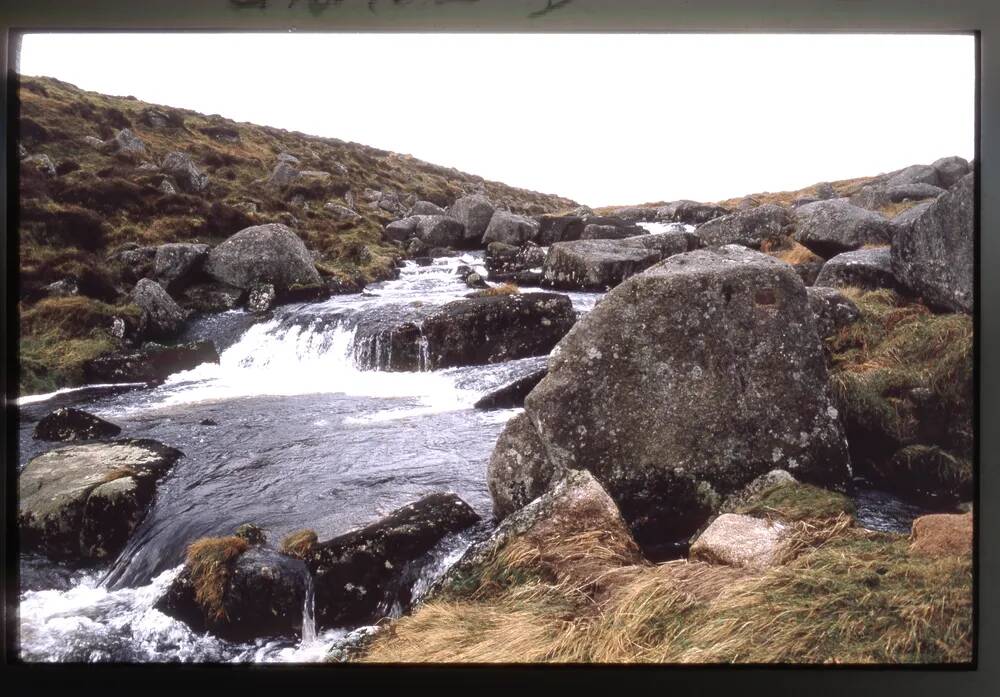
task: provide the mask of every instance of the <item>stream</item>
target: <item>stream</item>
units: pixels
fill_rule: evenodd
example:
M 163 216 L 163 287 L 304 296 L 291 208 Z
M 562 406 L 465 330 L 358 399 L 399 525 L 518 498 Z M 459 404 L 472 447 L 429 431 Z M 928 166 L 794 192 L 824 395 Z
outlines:
M 485 276 L 481 252 L 436 259 L 424 267 L 407 261 L 398 279 L 370 286 L 364 293 L 313 303 L 281 306 L 265 319 L 236 310 L 194 321 L 185 339 L 211 338 L 220 350 L 220 362 L 175 374 L 159 387 L 105 386 L 21 399 L 20 467 L 33 457 L 63 444 L 32 440 L 35 421 L 59 406 L 74 405 L 121 425 L 122 437 L 153 438 L 185 452 L 160 483 L 152 507 L 118 558 L 108 567 L 79 571 L 28 554 L 21 559 L 20 654 L 26 661 L 157 661 L 302 662 L 322 660 L 355 642 L 368 629 L 352 627 L 305 633 L 305 637 L 237 644 L 194 632 L 152 607 L 179 571 L 186 546 L 199 537 L 231 534 L 238 525 L 251 521 L 265 529 L 274 545 L 295 529 L 312 528 L 322 541 L 373 521 L 429 493 L 449 490 L 461 496 L 488 522 L 492 514 L 485 469 L 493 446 L 505 424 L 519 409 L 480 411 L 472 406 L 486 392 L 537 367 L 544 357 L 492 365 L 419 372 L 386 372 L 364 368 L 363 353 L 371 349 L 355 341 L 358 322 L 444 304 L 470 292 L 455 270 L 468 264 Z M 856 495 L 860 523 L 875 529 L 904 531 L 921 511 L 883 492 L 863 487 Z M 489 525 L 485 523 L 446 539 L 407 571 L 417 598 Z M 568 293 L 578 313 L 591 310 L 602 294 Z

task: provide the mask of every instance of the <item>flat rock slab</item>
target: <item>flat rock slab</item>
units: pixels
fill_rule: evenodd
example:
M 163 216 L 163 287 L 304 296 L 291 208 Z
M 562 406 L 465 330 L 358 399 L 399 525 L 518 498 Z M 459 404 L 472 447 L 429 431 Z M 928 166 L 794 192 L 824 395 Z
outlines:
M 741 567 L 755 570 L 764 570 L 780 563 L 785 550 L 789 529 L 787 525 L 739 514 L 726 513 L 716 518 L 695 541 L 690 548 L 690 559 Z
M 182 456 L 181 452 L 156 441 L 143 439 L 74 445 L 47 452 L 31 460 L 20 474 L 18 519 L 23 550 L 40 552 L 57 559 L 96 561 L 113 557 L 123 548 L 129 536 L 140 521 L 155 492 L 155 482 Z

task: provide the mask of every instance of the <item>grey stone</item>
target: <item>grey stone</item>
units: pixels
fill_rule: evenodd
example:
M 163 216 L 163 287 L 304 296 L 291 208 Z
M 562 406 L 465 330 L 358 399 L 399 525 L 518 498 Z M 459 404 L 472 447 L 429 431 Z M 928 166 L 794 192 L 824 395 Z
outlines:
M 695 232 L 705 246 L 719 246 L 729 244 L 738 244 L 758 250 L 764 241 L 778 239 L 790 233 L 792 226 L 791 217 L 785 208 L 772 204 L 764 204 L 759 206 L 715 218 L 698 226 Z
M 537 236 L 539 228 L 539 223 L 527 217 L 499 210 L 494 212 L 482 237 L 482 243 L 487 244 L 491 242 L 501 242 L 514 245 L 520 245 L 526 242 L 534 241 Z
M 210 251 L 205 263 L 205 271 L 216 280 L 238 288 L 247 289 L 262 283 L 272 283 L 279 295 L 294 286 L 321 286 L 322 281 L 314 265 L 312 257 L 302 241 L 291 229 L 281 224 L 273 223 L 246 228 L 229 237 Z
M 173 177 L 180 187 L 187 192 L 194 193 L 203 191 L 207 186 L 209 179 L 208 175 L 201 171 L 194 163 L 191 157 L 186 153 L 175 151 L 168 154 L 164 159 L 161 168 L 163 172 Z
M 893 231 L 889 220 L 879 214 L 854 205 L 845 199 L 833 199 L 806 204 L 795 209 L 794 214 L 796 225 L 795 239 L 818 255 L 828 258 L 840 253 L 857 249 L 867 244 L 889 244 Z
M 892 269 L 890 247 L 883 247 L 856 250 L 839 254 L 826 261 L 813 286 L 840 287 L 855 287 L 867 289 L 889 288 L 894 289 L 899 286 Z
M 175 337 L 182 330 L 186 317 L 186 313 L 170 296 L 159 283 L 150 279 L 141 279 L 136 285 L 131 294 L 132 302 L 140 308 L 145 328 L 144 335 L 153 338 L 166 339 Z

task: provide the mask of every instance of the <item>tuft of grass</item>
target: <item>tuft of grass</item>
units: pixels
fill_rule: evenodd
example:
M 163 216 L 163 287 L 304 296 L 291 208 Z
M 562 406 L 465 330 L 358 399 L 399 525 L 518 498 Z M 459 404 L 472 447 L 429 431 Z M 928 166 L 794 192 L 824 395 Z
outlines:
M 308 529 L 304 529 L 290 533 L 284 538 L 281 544 L 281 551 L 285 554 L 296 558 L 303 559 L 308 556 L 318 541 L 318 537 L 315 531 Z
M 469 294 L 469 297 L 490 297 L 520 294 L 521 291 L 517 285 L 513 283 L 503 283 L 503 284 L 479 290 Z
M 822 520 L 835 519 L 843 515 L 849 517 L 855 514 L 854 504 L 849 498 L 839 493 L 802 483 L 776 485 L 764 490 L 745 505 L 733 512 L 759 517 L 776 518 L 787 521 Z
M 573 587 L 529 576 L 497 593 L 437 599 L 420 606 L 414 614 L 396 621 L 366 649 L 360 660 L 374 662 L 804 663 L 963 663 L 971 660 L 972 618 L 971 559 L 955 556 L 929 560 L 910 556 L 905 536 L 869 533 L 840 523 L 831 535 L 816 537 L 789 563 L 761 572 L 680 560 L 652 566 L 636 565 L 602 572 L 609 588 L 601 601 L 575 592 Z
M 935 314 L 919 303 L 907 301 L 892 290 L 883 289 L 867 292 L 847 288 L 846 294 L 854 300 L 860 311 L 860 320 L 843 328 L 829 340 L 832 351 L 831 387 L 842 409 L 850 419 L 904 442 L 913 437 L 918 425 L 906 403 L 906 393 L 915 388 L 929 388 L 945 410 L 968 415 L 970 433 L 973 356 L 973 324 L 970 316 L 963 314 Z
M 210 619 L 220 621 L 228 617 L 223 603 L 226 588 L 234 563 L 248 547 L 248 543 L 240 537 L 230 536 L 218 538 L 202 538 L 192 543 L 187 550 L 186 563 L 195 592 L 196 601 Z
M 790 237 L 786 237 L 779 240 L 765 240 L 761 246 L 761 251 L 792 265 L 797 265 L 808 263 L 822 262 L 823 259 Z

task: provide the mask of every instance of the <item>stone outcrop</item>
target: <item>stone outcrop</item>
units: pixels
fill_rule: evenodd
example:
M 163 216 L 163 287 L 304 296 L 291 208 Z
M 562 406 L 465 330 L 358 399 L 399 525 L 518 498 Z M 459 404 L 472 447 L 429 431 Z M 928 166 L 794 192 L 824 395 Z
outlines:
M 548 374 L 525 399 L 525 417 L 513 420 L 501 435 L 490 465 L 491 490 L 534 493 L 566 469 L 589 469 L 613 497 L 642 544 L 680 539 L 696 530 L 718 506 L 720 496 L 736 490 L 768 470 L 781 466 L 802 479 L 830 484 L 843 483 L 851 472 L 846 441 L 828 389 L 825 360 L 804 285 L 788 264 L 736 245 L 674 256 L 616 287 L 564 337 L 550 357 Z M 500 514 L 512 505 L 497 499 Z
M 974 304 L 974 239 L 975 235 L 974 174 L 969 174 L 927 208 L 911 225 L 898 228 L 892 244 L 891 261 L 895 275 L 906 287 L 932 305 L 955 311 L 972 312 Z
M 18 520 L 22 550 L 37 551 L 55 559 L 91 562 L 111 559 L 121 550 L 144 515 L 155 493 L 155 483 L 183 453 L 158 442 L 144 439 L 74 445 L 50 451 L 32 459 L 20 474 L 18 484 Z
M 476 244 L 481 242 L 496 208 L 486 197 L 479 195 L 471 195 L 457 199 L 448 210 L 448 214 L 464 225 L 466 243 Z

